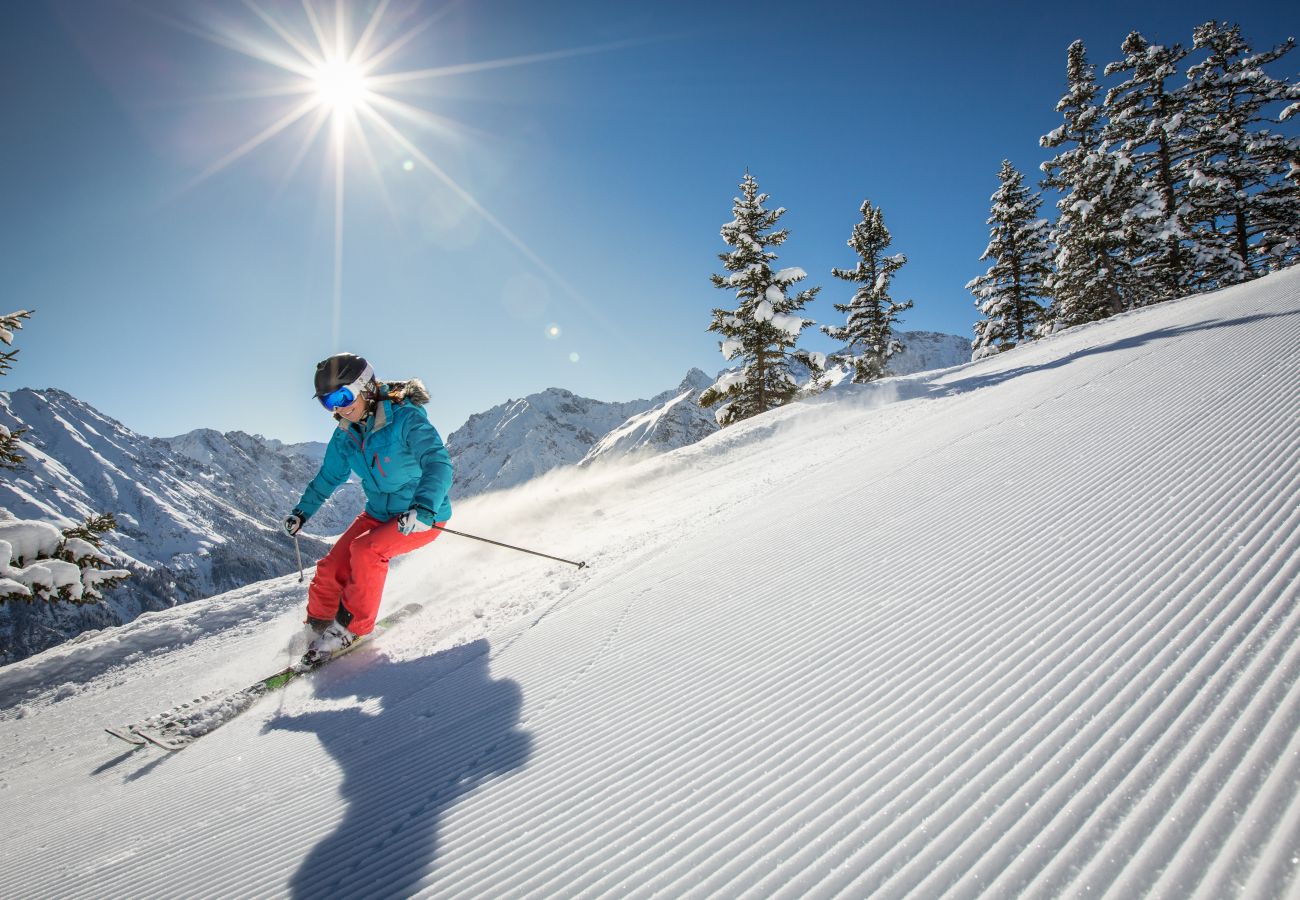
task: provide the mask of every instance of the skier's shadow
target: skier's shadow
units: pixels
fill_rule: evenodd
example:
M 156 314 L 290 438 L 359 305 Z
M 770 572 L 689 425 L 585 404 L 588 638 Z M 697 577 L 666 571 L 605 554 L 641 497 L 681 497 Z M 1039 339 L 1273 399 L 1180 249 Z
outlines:
M 531 752 L 531 736 L 518 728 L 522 696 L 517 682 L 490 678 L 488 641 L 481 640 L 433 656 L 395 663 L 373 654 L 342 659 L 315 677 L 317 697 L 379 699 L 384 708 L 376 714 L 355 706 L 271 719 L 266 729 L 314 732 L 344 772 L 339 789 L 347 803 L 347 811 L 333 832 L 314 846 L 291 881 L 293 897 L 346 896 L 409 896 L 435 861 L 440 814 L 460 796 L 487 779 L 522 766 Z M 332 804 L 315 802 L 307 796 L 297 816 L 331 815 Z

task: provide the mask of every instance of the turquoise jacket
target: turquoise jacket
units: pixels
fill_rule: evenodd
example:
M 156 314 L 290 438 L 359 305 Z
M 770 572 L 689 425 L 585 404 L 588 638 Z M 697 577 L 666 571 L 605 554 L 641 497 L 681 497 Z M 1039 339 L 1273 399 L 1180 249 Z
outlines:
M 366 513 L 383 522 L 418 506 L 422 511 L 419 517 L 428 524 L 447 521 L 452 516 L 448 493 L 452 483 L 453 469 L 448 452 L 422 406 L 409 401 L 385 399 L 377 402 L 373 414 L 357 426 L 339 418 L 339 426 L 329 442 L 321 469 L 300 498 L 298 510 L 309 519 L 353 471 L 358 475 L 367 498 Z

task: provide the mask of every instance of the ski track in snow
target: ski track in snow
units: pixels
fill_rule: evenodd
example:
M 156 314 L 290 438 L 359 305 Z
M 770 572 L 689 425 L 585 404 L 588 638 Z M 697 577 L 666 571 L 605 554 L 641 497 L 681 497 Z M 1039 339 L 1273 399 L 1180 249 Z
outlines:
M 580 572 L 444 535 L 427 551 L 395 562 L 384 606 L 424 602 L 425 612 L 174 755 L 106 746 L 97 729 L 157 712 L 190 696 L 245 684 L 277 668 L 300 618 L 301 586 L 284 578 L 161 614 L 0 669 L 0 797 L 6 802 L 0 868 L 7 896 L 866 897 L 1291 897 L 1300 892 L 1300 269 L 1232 289 L 1111 319 L 974 364 L 844 390 L 763 416 L 664 457 L 547 476 L 525 487 L 461 503 L 453 527 L 591 562 Z

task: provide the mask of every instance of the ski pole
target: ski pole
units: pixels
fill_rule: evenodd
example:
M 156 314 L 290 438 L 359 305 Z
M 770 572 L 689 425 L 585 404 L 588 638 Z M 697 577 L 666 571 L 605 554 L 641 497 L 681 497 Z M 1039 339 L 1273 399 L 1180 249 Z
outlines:
M 304 581 L 304 577 L 299 540 L 298 536 L 295 532 L 294 536 L 295 548 L 299 573 L 299 581 L 300 583 Z
M 504 543 L 490 539 L 454 530 L 435 524 L 433 527 L 447 533 L 488 543 L 497 546 L 537 556 L 572 565 L 579 569 L 585 568 L 588 563 L 569 560 L 532 550 Z

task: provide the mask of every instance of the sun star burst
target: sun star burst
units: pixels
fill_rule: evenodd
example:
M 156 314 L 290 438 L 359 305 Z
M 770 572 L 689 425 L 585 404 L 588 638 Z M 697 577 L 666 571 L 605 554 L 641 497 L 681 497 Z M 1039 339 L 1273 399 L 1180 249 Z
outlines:
M 301 130 L 301 139 L 285 176 L 286 183 L 324 134 L 329 152 L 334 206 L 333 316 L 336 339 L 341 325 L 345 179 L 354 155 L 365 162 L 395 220 L 399 218 L 387 193 L 377 149 L 400 155 L 404 172 L 420 168 L 431 175 L 511 245 L 585 307 L 589 305 L 569 283 L 438 163 L 431 152 L 416 142 L 417 133 L 464 139 L 472 131 L 430 110 L 404 102 L 397 96 L 414 82 L 465 75 L 492 69 L 530 65 L 591 53 L 605 52 L 625 46 L 625 42 L 407 71 L 393 71 L 389 64 L 454 6 L 454 2 L 416 23 L 408 14 L 412 0 L 377 0 L 359 30 L 350 19 L 359 6 L 338 0 L 331 4 L 302 0 L 299 21 L 286 18 L 286 7 L 277 7 L 274 14 L 255 0 L 242 1 L 264 28 L 263 33 L 225 27 L 201 29 L 177 22 L 176 26 L 284 73 L 284 78 L 256 92 L 240 95 L 252 99 L 284 98 L 288 101 L 273 121 L 200 172 L 192 185 L 203 181 L 292 130 Z M 393 15 L 390 7 L 407 1 L 408 9 Z
M 346 58 L 334 58 L 325 61 L 313 71 L 312 81 L 317 101 L 323 106 L 335 112 L 349 112 L 366 103 L 370 93 L 366 69 L 354 60 Z

